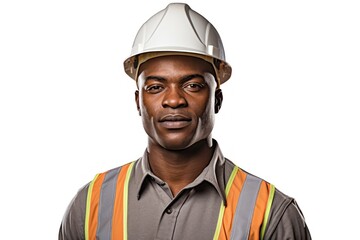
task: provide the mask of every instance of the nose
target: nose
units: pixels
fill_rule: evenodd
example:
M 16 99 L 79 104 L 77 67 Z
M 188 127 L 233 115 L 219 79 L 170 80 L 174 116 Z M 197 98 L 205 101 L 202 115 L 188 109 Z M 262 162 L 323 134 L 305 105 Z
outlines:
M 187 102 L 183 92 L 182 91 L 182 90 L 177 87 L 171 87 L 170 89 L 169 87 L 164 95 L 164 96 L 162 104 L 164 108 L 167 107 L 174 108 L 178 108 L 187 106 Z

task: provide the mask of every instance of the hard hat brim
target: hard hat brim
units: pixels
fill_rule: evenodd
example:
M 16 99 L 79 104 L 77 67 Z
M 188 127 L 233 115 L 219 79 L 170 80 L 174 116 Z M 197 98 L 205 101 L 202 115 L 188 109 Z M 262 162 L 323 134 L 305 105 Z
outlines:
M 230 77 L 232 72 L 232 68 L 228 63 L 214 57 L 196 53 L 190 52 L 164 51 L 155 51 L 153 52 L 147 52 L 135 55 L 128 58 L 123 62 L 125 72 L 134 80 L 137 81 L 138 73 L 140 65 L 149 60 L 157 57 L 166 56 L 177 56 L 177 55 L 194 57 L 202 59 L 210 63 L 213 67 L 215 71 L 217 76 L 216 76 L 218 87 L 222 84 L 226 82 Z

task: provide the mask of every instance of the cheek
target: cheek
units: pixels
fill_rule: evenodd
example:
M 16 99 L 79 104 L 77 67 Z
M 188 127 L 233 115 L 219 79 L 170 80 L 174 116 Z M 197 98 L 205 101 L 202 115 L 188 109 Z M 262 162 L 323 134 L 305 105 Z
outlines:
M 204 112 L 203 117 L 204 124 L 210 124 L 208 123 L 212 124 L 214 122 L 215 116 L 214 104 L 211 102 L 209 102 L 206 106 L 206 108 Z
M 148 123 L 155 120 L 153 119 L 156 118 L 157 113 L 159 113 L 161 109 L 161 103 L 159 103 L 159 99 L 158 98 L 145 96 L 141 94 L 139 99 L 139 103 L 140 111 L 142 116 L 142 120 L 144 123 Z
M 215 92 L 213 92 L 208 98 L 208 103 L 206 107 L 207 117 L 209 122 L 210 120 L 211 124 L 214 124 L 215 118 Z
M 209 87 L 209 91 L 207 95 L 203 97 L 205 98 L 202 100 L 206 103 L 204 103 L 205 107 L 204 112 L 204 116 L 206 116 L 206 118 L 212 118 L 214 117 L 210 117 L 215 115 L 215 99 L 216 85 L 216 81 L 214 77 L 211 73 L 207 73 L 207 71 L 204 75 L 204 78 L 206 82 Z
M 139 104 L 140 110 L 142 114 L 146 114 L 147 112 L 147 106 L 146 108 L 147 104 L 146 99 L 143 94 L 145 94 L 141 91 L 140 90 L 139 97 Z
M 203 98 L 204 103 L 205 113 L 208 114 L 214 113 L 215 99 L 214 92 L 210 91 L 208 95 L 204 96 L 204 100 Z
M 153 112 L 147 106 L 146 101 L 145 103 L 142 99 L 139 103 L 140 103 L 140 108 L 142 124 L 145 131 L 148 135 L 152 135 L 154 127 L 153 120 L 154 119 Z
M 212 125 L 215 117 L 214 102 L 214 97 L 208 96 L 201 100 L 202 104 L 198 103 L 200 102 L 195 103 L 196 107 L 196 114 L 200 120 L 201 121 L 197 124 L 200 124 L 202 128 L 207 127 L 209 126 L 207 125 Z

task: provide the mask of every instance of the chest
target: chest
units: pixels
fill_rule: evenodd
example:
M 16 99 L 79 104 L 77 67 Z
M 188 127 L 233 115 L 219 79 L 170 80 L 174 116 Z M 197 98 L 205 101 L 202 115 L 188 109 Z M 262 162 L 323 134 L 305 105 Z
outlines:
M 153 182 L 149 182 L 147 187 L 141 194 L 140 198 L 137 198 L 136 194 L 130 190 L 129 192 L 128 225 L 128 235 L 129 239 L 171 239 L 175 240 L 182 239 L 212 239 L 216 229 L 219 212 L 221 206 L 222 200 L 216 190 L 210 184 L 205 182 L 193 188 L 182 190 L 175 198 L 170 195 L 166 185 L 161 186 Z

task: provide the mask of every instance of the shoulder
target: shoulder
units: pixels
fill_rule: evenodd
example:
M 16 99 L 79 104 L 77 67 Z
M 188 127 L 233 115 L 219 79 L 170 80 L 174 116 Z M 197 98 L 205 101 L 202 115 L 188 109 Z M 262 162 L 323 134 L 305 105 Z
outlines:
M 268 226 L 265 235 L 265 239 L 300 239 L 307 240 L 311 239 L 310 233 L 306 224 L 304 216 L 294 198 L 288 196 L 277 189 L 275 191 L 273 202 L 271 208 L 268 222 Z
M 256 179 L 256 181 L 260 182 L 263 184 L 267 185 L 268 191 L 270 191 L 270 187 L 271 183 L 260 177 L 240 167 L 230 160 L 226 158 L 225 159 L 224 167 L 225 169 L 225 175 L 227 176 L 231 174 L 233 170 L 237 170 L 242 173 L 244 182 L 246 178 Z
M 101 176 L 102 180 L 104 180 L 107 174 L 107 180 L 110 180 L 112 178 L 116 178 L 116 173 L 120 171 L 123 167 L 128 168 L 131 163 L 128 163 L 123 165 L 94 175 L 94 178 L 78 190 L 78 191 L 69 204 L 65 213 L 62 220 L 59 232 L 59 239 L 84 239 L 84 232 L 86 209 L 87 199 L 89 190 L 97 179 Z
M 77 194 L 73 198 L 68 206 L 63 218 L 61 224 L 59 231 L 59 240 L 66 239 L 84 239 L 84 226 L 85 218 L 86 204 L 87 194 L 89 183 L 78 190 Z
M 269 215 L 267 219 L 266 229 L 264 239 L 293 239 L 310 240 L 311 238 L 310 233 L 306 224 L 304 216 L 300 208 L 295 199 L 281 192 L 279 189 L 275 188 L 275 189 Z M 228 175 L 234 167 L 238 168 L 247 175 L 255 177 L 263 182 L 265 186 L 274 186 L 262 178 L 261 178 L 238 167 L 232 162 L 226 158 L 225 167 L 225 171 Z M 269 187 L 265 192 L 270 191 Z

